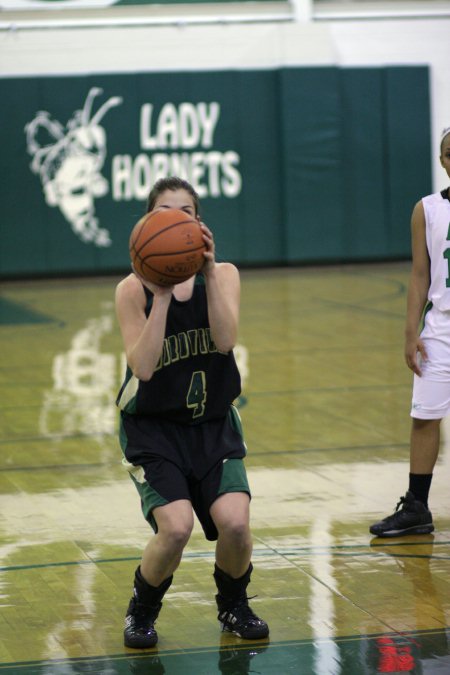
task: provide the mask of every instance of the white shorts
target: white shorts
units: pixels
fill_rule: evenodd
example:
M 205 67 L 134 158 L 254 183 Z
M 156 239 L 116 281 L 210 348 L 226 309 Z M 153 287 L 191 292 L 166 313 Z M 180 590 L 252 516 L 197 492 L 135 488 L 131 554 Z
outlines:
M 441 419 L 450 414 L 450 312 L 441 312 L 433 307 L 425 316 L 425 324 L 420 336 L 424 343 L 428 358 L 426 361 L 421 361 L 421 367 L 422 373 L 421 377 L 414 375 L 411 413 L 411 417 L 422 419 Z

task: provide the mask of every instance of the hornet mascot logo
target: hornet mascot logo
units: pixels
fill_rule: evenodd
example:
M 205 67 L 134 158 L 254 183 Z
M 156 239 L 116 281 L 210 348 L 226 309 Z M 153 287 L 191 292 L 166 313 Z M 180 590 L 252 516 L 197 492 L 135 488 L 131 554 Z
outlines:
M 51 207 L 58 206 L 65 218 L 69 222 L 74 233 L 85 243 L 91 243 L 99 247 L 106 247 L 112 244 L 108 230 L 98 226 L 98 221 L 95 215 L 95 198 L 103 197 L 109 190 L 108 181 L 101 174 L 106 155 L 106 133 L 100 122 L 110 108 L 121 105 L 122 97 L 111 97 L 92 115 L 93 101 L 103 90 L 94 87 L 90 89 L 82 110 L 76 111 L 65 127 L 56 120 L 52 120 L 49 113 L 45 111 L 39 111 L 36 116 L 25 128 L 28 152 L 32 157 L 31 170 L 40 177 L 46 202 Z

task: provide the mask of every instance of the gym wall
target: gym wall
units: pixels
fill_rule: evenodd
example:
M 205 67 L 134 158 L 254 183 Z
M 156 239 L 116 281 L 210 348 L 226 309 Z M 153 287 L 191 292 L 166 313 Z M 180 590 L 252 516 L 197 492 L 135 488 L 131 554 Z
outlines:
M 128 268 L 128 236 L 135 222 L 142 216 L 149 187 L 160 175 L 179 174 L 195 184 L 202 201 L 202 217 L 215 231 L 218 257 L 244 265 L 268 265 L 408 258 L 410 251 L 409 216 L 416 200 L 431 191 L 429 70 L 427 66 L 357 67 L 319 66 L 227 71 L 130 73 L 42 77 L 5 77 L 0 80 L 3 120 L 0 132 L 3 150 L 0 273 L 3 278 L 119 271 Z

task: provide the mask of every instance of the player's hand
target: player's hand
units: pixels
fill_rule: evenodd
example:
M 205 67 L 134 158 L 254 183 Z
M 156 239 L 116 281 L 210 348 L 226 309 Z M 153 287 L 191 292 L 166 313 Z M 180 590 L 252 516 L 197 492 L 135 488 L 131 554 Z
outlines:
M 419 337 L 415 337 L 412 339 L 407 339 L 405 345 L 405 360 L 407 365 L 417 376 L 422 376 L 421 363 L 427 360 L 428 356 L 423 341 Z
M 158 285 L 143 278 L 136 270 L 133 264 L 130 265 L 135 275 L 145 287 L 151 291 L 153 295 L 157 296 L 171 295 L 174 289 L 174 285 L 166 286 Z
M 205 262 L 201 270 L 206 274 L 212 270 L 215 266 L 215 246 L 213 234 L 209 228 L 202 222 L 200 222 L 200 226 L 202 230 L 203 235 L 203 239 L 206 247 L 206 251 L 204 253 Z

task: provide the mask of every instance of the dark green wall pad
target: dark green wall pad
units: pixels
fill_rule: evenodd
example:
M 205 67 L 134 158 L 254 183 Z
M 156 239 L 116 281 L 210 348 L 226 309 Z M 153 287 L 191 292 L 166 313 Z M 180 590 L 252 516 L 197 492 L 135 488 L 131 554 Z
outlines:
M 144 212 L 147 190 L 160 175 L 179 174 L 193 183 L 201 196 L 202 218 L 214 230 L 218 260 L 230 260 L 240 265 L 281 265 L 403 259 L 410 256 L 410 214 L 416 201 L 431 191 L 429 68 L 422 66 L 366 68 L 340 68 L 335 66 L 241 71 L 147 73 L 0 79 L 2 110 L 2 217 L 0 223 L 0 276 L 4 278 L 122 272 L 129 268 L 128 240 L 131 229 Z

